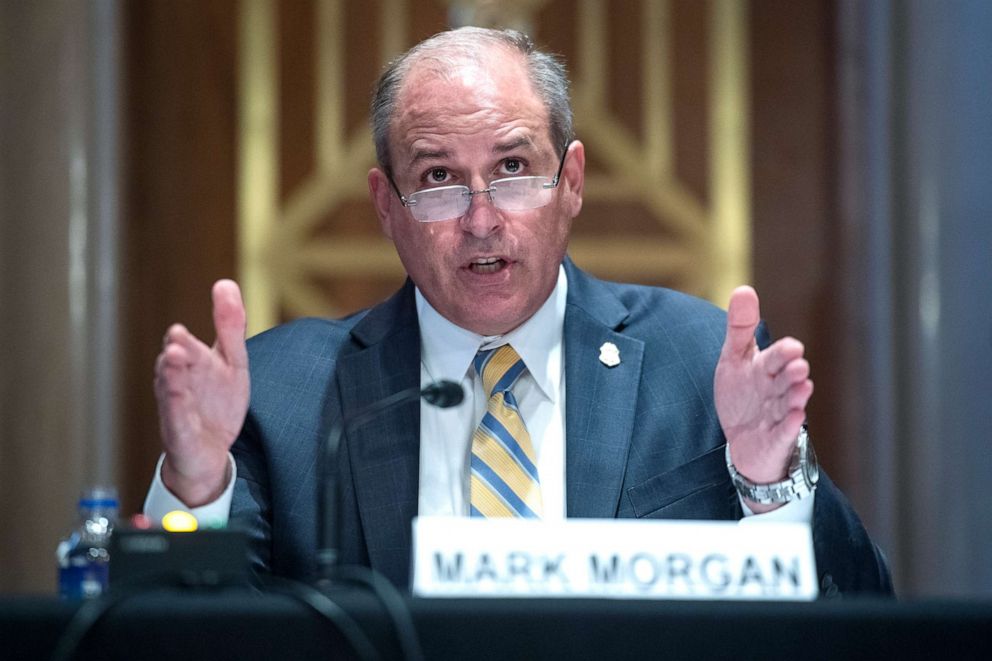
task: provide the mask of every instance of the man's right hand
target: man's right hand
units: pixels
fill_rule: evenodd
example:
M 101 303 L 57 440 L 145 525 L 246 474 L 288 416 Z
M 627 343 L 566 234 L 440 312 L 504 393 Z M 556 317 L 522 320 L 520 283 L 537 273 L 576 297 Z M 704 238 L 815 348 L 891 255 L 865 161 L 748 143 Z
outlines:
M 246 313 L 238 285 L 230 280 L 220 280 L 214 284 L 212 291 L 213 311 L 216 340 L 210 348 L 194 336 L 183 325 L 175 324 L 169 328 L 155 366 L 155 387 L 165 459 L 162 466 L 162 479 L 167 488 L 189 507 L 198 507 L 216 500 L 223 492 L 230 478 L 228 452 L 240 431 L 247 413 L 250 391 L 246 342 Z

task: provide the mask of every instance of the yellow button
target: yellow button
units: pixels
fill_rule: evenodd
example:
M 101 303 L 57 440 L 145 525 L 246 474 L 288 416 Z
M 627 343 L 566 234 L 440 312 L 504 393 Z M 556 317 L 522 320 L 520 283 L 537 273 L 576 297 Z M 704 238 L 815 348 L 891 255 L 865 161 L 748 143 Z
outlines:
M 173 511 L 166 514 L 162 520 L 162 525 L 165 530 L 171 532 L 192 532 L 197 530 L 198 526 L 197 520 L 193 515 L 188 512 L 182 511 Z

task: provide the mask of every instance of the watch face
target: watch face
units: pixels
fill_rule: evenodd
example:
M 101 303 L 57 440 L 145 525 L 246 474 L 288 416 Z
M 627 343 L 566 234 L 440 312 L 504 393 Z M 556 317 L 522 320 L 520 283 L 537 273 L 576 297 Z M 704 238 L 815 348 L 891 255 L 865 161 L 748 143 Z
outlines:
M 819 468 L 818 463 L 812 443 L 807 441 L 804 448 L 805 460 L 803 463 L 804 477 L 807 483 L 812 486 L 818 482 L 819 476 Z

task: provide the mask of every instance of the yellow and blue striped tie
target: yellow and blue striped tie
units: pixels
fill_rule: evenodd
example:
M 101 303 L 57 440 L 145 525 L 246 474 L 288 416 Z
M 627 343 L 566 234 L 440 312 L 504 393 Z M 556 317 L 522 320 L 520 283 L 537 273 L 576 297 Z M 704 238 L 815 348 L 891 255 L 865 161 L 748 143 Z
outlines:
M 485 392 L 489 394 L 487 410 L 473 436 L 471 463 L 471 516 L 476 517 L 516 517 L 541 518 L 542 504 L 535 452 L 511 389 L 526 368 L 516 352 L 507 344 L 496 349 L 480 351 L 474 360 L 476 371 L 481 376 Z

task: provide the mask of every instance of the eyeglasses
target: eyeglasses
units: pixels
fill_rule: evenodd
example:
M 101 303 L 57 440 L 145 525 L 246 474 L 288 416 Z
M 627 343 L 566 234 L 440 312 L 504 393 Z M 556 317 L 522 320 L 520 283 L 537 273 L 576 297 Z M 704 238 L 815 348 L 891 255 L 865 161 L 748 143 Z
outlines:
M 565 145 L 557 172 L 552 179 L 542 176 L 525 176 L 504 178 L 491 181 L 487 188 L 474 191 L 463 185 L 457 185 L 423 189 L 406 196 L 401 194 L 391 175 L 386 174 L 402 204 L 409 209 L 413 217 L 419 222 L 433 222 L 456 219 L 464 215 L 470 207 L 473 196 L 486 193 L 494 207 L 507 211 L 521 211 L 539 208 L 548 204 L 552 198 L 552 190 L 557 188 L 569 145 Z

